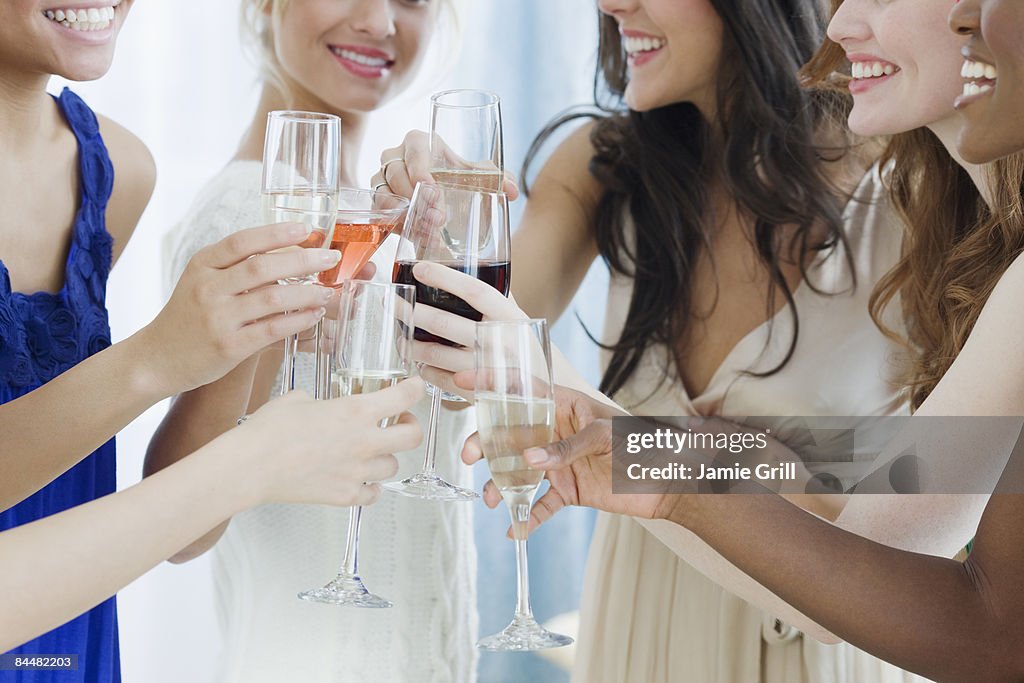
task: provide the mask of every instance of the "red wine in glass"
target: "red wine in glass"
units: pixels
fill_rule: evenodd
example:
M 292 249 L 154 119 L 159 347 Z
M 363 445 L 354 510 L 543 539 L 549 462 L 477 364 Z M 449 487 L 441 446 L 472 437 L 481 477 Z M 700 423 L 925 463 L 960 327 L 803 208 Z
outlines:
M 477 322 L 482 319 L 482 314 L 472 307 L 462 299 L 444 290 L 425 285 L 414 278 L 413 269 L 418 261 L 397 261 L 394 266 L 393 283 L 413 285 L 416 289 L 416 303 L 431 306 Z M 506 261 L 484 261 L 473 264 L 467 264 L 463 262 L 442 262 L 437 263 L 467 274 L 489 285 L 507 297 L 509 289 L 510 263 Z M 453 342 L 418 328 L 415 331 L 415 339 L 419 341 L 440 343 L 449 346 L 458 346 Z

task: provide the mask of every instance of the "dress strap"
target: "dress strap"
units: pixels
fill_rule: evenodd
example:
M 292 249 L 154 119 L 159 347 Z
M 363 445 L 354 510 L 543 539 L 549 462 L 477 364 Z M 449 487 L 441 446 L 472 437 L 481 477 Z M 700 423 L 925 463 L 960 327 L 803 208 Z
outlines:
M 83 100 L 66 87 L 56 99 L 58 106 L 77 141 L 79 150 L 79 166 L 80 204 L 73 228 L 73 237 L 68 257 L 66 286 L 75 301 L 82 301 L 80 294 L 87 294 L 90 300 L 100 307 L 105 306 L 106 281 L 112 266 L 112 238 L 106 228 L 106 208 L 113 188 L 114 169 L 100 131 L 99 123 L 95 114 Z
M 70 128 L 78 142 L 81 185 L 83 194 L 101 209 L 105 209 L 113 188 L 114 172 L 106 146 L 100 134 L 99 123 L 96 116 L 89 106 L 77 95 L 66 87 L 57 99 L 58 104 Z

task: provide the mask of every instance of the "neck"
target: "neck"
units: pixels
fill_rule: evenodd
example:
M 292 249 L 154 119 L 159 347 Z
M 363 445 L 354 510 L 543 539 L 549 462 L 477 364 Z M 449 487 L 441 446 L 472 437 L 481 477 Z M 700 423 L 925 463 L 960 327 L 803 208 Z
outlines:
M 342 185 L 352 187 L 358 187 L 356 167 L 359 153 L 366 128 L 366 115 L 362 113 L 345 112 L 332 108 L 324 102 L 303 91 L 300 96 L 287 97 L 274 85 L 265 83 L 251 123 L 243 137 L 235 157 L 236 160 L 261 160 L 268 112 L 279 110 L 296 110 L 329 113 L 339 116 L 342 120 L 341 153 Z
M 957 142 L 962 124 L 959 116 L 953 116 L 928 126 L 928 127 L 936 136 L 952 157 L 968 174 L 987 203 L 991 205 L 992 201 L 991 190 L 987 178 L 984 165 L 973 164 L 966 162 L 957 150 Z
M 46 89 L 49 78 L 49 74 L 30 74 L 14 69 L 0 67 L 0 149 L 10 150 L 22 149 L 33 144 L 46 134 L 49 128 L 46 124 L 51 110 Z

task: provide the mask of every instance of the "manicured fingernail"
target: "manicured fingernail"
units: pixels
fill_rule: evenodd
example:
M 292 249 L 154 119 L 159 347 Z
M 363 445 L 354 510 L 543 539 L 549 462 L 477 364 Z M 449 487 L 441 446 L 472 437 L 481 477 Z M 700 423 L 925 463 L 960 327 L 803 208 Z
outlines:
M 326 287 L 318 287 L 321 301 L 325 303 L 329 301 L 333 294 L 333 289 Z
M 549 464 L 550 460 L 546 450 L 538 448 L 529 448 L 524 453 L 524 457 L 529 465 L 536 467 L 543 466 Z
M 323 263 L 330 265 L 335 264 L 340 261 L 342 255 L 340 251 L 336 250 L 322 250 L 321 258 Z
M 316 311 L 315 315 L 317 319 L 324 317 L 326 313 L 326 308 L 322 307 L 321 307 Z
M 288 231 L 288 235 L 292 237 L 306 237 L 310 231 L 308 227 L 304 223 L 294 222 L 289 224 Z

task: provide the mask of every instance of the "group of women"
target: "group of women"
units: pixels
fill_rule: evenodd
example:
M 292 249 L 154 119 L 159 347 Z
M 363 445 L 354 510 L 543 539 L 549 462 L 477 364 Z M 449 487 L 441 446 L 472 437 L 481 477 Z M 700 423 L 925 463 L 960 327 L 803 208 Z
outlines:
M 806 681 L 1017 680 L 1024 675 L 1023 593 L 1013 575 L 1020 553 L 1016 496 L 853 496 L 839 509 L 815 496 L 634 496 L 611 493 L 609 418 L 618 415 L 1024 415 L 1024 366 L 1015 293 L 1024 290 L 1024 120 L 1024 9 L 1017 0 L 833 0 L 830 16 L 816 0 L 601 0 L 596 111 L 561 143 L 534 178 L 513 243 L 513 299 L 449 269 L 420 264 L 417 278 L 462 296 L 489 319 L 560 316 L 599 255 L 611 269 L 600 394 L 580 383 L 566 362 L 558 368 L 559 394 L 558 444 L 527 453 L 552 484 L 535 509 L 535 525 L 569 503 L 603 509 L 589 556 L 574 677 L 581 681 Z M 244 0 L 243 17 L 265 66 L 263 94 L 234 159 L 212 180 L 172 236 L 177 285 L 161 314 L 131 338 L 111 346 L 104 302 L 106 279 L 153 190 L 153 165 L 142 143 L 67 91 L 53 98 L 44 90 L 51 74 L 82 81 L 103 75 L 132 0 L 57 9 L 37 0 L 18 0 L 0 30 L 2 190 L 8 211 L 0 225 L 0 474 L 0 586 L 9 599 L 0 617 L 0 652 L 80 654 L 79 681 L 119 681 L 115 590 L 164 559 L 187 560 L 213 546 L 227 654 L 220 680 L 473 680 L 472 602 L 452 603 L 448 595 L 472 596 L 471 522 L 464 506 L 422 506 L 388 497 L 374 507 L 380 549 L 433 554 L 446 567 L 427 585 L 412 563 L 389 558 L 391 596 L 401 592 L 409 610 L 401 621 L 309 613 L 280 586 L 322 581 L 337 558 L 310 559 L 311 538 L 340 537 L 345 512 L 291 503 L 369 504 L 399 464 L 391 453 L 414 448 L 421 437 L 412 414 L 382 431 L 379 418 L 411 409 L 423 392 L 418 379 L 376 394 L 317 402 L 297 393 L 270 401 L 280 358 L 270 345 L 319 319 L 330 292 L 275 284 L 279 278 L 322 270 L 339 256 L 321 249 L 271 251 L 304 238 L 289 225 L 257 227 L 259 156 L 266 111 L 288 107 L 338 113 L 345 119 L 344 180 L 350 185 L 367 116 L 407 85 L 454 0 Z M 144 481 L 113 496 L 114 434 L 144 409 L 168 395 L 177 397 L 150 445 Z M 431 182 L 423 133 L 385 152 L 374 182 L 410 196 L 415 182 Z M 424 377 L 453 390 L 471 361 L 466 349 L 419 344 Z M 472 347 L 473 324 L 427 307 L 417 307 L 417 325 Z M 352 47 L 372 47 L 390 56 L 379 70 L 346 68 Z M 464 412 L 448 411 L 446 440 L 459 444 L 469 427 Z M 979 466 L 996 455 L 972 450 L 952 455 Z M 24 671 L 0 673 L 0 680 L 48 680 Z M 955 448 L 963 442 L 935 435 L 935 448 Z M 470 438 L 462 458 L 479 460 L 479 446 Z M 951 559 L 977 533 L 966 560 Z

